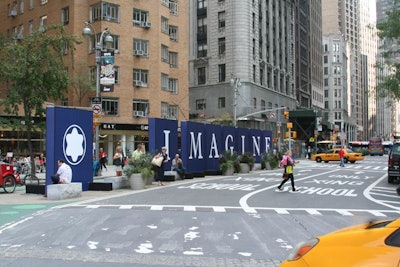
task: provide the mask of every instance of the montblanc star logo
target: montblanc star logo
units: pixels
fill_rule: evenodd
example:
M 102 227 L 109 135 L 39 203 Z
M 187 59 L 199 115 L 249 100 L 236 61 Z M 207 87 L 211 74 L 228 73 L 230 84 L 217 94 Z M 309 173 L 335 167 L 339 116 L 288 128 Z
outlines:
M 64 155 L 68 162 L 72 165 L 78 165 L 83 159 L 86 152 L 86 137 L 84 132 L 80 126 L 76 125 L 70 125 L 67 129 L 64 134 L 63 143 Z

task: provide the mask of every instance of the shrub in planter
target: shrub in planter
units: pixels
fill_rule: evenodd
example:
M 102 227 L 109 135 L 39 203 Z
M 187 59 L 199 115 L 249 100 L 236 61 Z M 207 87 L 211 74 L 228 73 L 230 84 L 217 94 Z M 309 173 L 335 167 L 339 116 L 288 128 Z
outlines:
M 153 176 L 151 161 L 152 160 L 152 156 L 148 153 L 144 153 L 140 157 L 134 158 L 136 159 L 130 158 L 128 160 L 128 164 L 123 167 L 123 171 L 125 175 L 129 178 L 132 174 L 139 173 L 143 176 L 142 177 L 143 181 L 147 184 L 150 179 L 150 182 Z
M 229 167 L 233 167 L 235 173 L 241 172 L 240 171 L 240 167 L 237 153 L 236 152 L 226 151 L 225 152 L 223 155 L 220 155 L 219 162 L 219 166 L 222 173 L 226 173 Z
M 267 168 L 267 162 L 271 169 L 273 169 L 277 168 L 280 160 L 278 154 L 276 155 L 272 152 L 267 152 L 269 153 L 265 153 L 262 155 L 261 164 L 261 168 L 263 169 Z
M 246 152 L 244 153 L 243 154 L 239 156 L 239 162 L 241 163 L 245 163 L 249 165 L 251 171 L 253 169 L 255 162 L 255 157 L 250 153 L 252 152 Z

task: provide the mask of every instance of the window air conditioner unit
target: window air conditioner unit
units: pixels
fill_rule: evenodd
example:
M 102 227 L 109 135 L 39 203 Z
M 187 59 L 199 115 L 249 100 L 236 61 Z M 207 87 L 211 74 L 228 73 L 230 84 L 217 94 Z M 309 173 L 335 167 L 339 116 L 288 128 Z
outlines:
M 134 55 L 139 56 L 143 56 L 144 52 L 145 51 L 139 50 L 134 50 Z
M 17 34 L 16 37 L 17 40 L 22 40 L 23 38 L 23 34 Z
M 151 28 L 152 25 L 151 22 L 149 22 L 145 21 L 147 22 L 142 22 L 142 27 L 147 28 Z
M 134 81 L 134 85 L 137 87 L 142 87 L 142 81 Z
M 15 16 L 13 17 L 17 16 L 17 11 L 15 10 L 11 10 L 10 12 L 10 16 Z
M 144 111 L 133 111 L 133 116 L 138 117 L 144 117 Z

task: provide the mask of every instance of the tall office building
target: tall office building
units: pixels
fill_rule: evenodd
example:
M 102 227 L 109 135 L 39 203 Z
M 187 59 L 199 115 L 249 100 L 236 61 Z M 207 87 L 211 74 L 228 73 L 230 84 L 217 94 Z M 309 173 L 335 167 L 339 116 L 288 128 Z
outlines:
M 322 27 L 321 0 L 311 0 L 307 1 L 295 1 L 296 8 L 295 9 L 295 22 L 296 65 L 296 98 L 298 102 L 298 109 L 313 109 L 320 110 L 324 108 L 323 93 L 322 56 Z
M 295 68 L 294 7 L 293 1 L 270 0 L 266 1 L 244 0 L 195 0 L 190 2 L 190 60 L 189 64 L 190 78 L 190 115 L 192 119 L 200 121 L 213 121 L 217 120 L 226 121 L 244 127 L 274 130 L 283 118 L 282 107 L 287 107 L 292 110 L 296 108 Z M 263 109 L 269 111 L 262 113 Z
M 323 56 L 322 33 L 322 9 L 321 0 L 310 0 L 310 17 L 309 15 L 310 23 L 310 27 L 308 32 L 310 40 L 309 52 L 310 58 L 310 63 L 308 67 L 310 68 L 310 78 L 312 97 L 311 108 L 324 109 L 324 98 L 323 75 L 323 71 L 322 60 Z
M 342 36 L 347 44 L 348 72 L 347 78 L 348 88 L 348 103 L 342 103 L 349 106 L 348 114 L 349 118 L 354 118 L 354 122 L 357 126 L 356 133 L 348 133 L 353 129 L 352 125 L 347 129 L 338 129 L 345 132 L 347 136 L 354 136 L 358 139 L 367 139 L 367 132 L 365 119 L 364 115 L 368 110 L 365 105 L 365 97 L 367 93 L 362 82 L 363 80 L 363 65 L 361 50 L 360 18 L 361 14 L 360 7 L 360 2 L 355 0 L 322 0 L 323 34 L 325 36 L 332 35 Z
M 360 45 L 363 61 L 362 65 L 365 65 L 364 70 L 362 73 L 362 82 L 365 93 L 365 97 L 364 106 L 366 111 L 364 115 L 364 129 L 366 129 L 367 135 L 366 134 L 367 140 L 371 137 L 380 136 L 384 137 L 383 126 L 385 122 L 383 113 L 385 109 L 378 109 L 378 104 L 381 98 L 379 96 L 376 91 L 377 79 L 376 65 L 378 49 L 378 39 L 376 26 L 376 11 L 375 4 L 371 4 L 376 0 L 360 0 Z M 380 112 L 381 116 L 378 116 Z
M 80 37 L 83 42 L 74 52 L 75 68 L 68 68 L 71 79 L 84 78 L 89 77 L 94 84 L 96 80 L 96 45 L 102 32 L 107 28 L 113 38 L 112 50 L 115 56 L 115 84 L 113 90 L 101 92 L 102 114 L 100 121 L 100 145 L 112 156 L 116 144 L 121 144 L 126 155 L 133 151 L 136 143 L 147 143 L 147 131 L 148 117 L 166 118 L 180 121 L 189 119 L 188 92 L 188 10 L 188 1 L 176 0 L 134 0 L 130 1 L 118 0 L 101 1 L 97 0 L 78 1 L 70 0 L 2 0 L 0 4 L 0 13 L 3 18 L 0 28 L 1 33 L 14 38 L 18 42 L 34 30 L 39 29 L 45 30 L 48 25 L 62 24 L 70 35 L 81 36 L 85 21 L 91 23 L 92 36 L 88 39 Z M 91 106 L 91 98 L 96 95 L 94 91 L 83 95 L 81 90 L 72 88 L 60 104 L 71 106 Z

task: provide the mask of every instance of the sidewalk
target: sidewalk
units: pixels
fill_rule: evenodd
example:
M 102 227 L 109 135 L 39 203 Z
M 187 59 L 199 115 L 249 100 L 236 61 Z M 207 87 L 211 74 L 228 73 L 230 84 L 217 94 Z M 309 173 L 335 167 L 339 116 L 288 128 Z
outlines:
M 17 185 L 16 190 L 12 193 L 5 193 L 1 187 L 0 190 L 0 205 L 23 205 L 34 204 L 67 203 L 83 201 L 98 198 L 111 196 L 125 193 L 130 192 L 135 192 L 128 189 L 119 189 L 108 191 L 93 191 L 91 190 L 83 191 L 81 197 L 61 200 L 49 200 L 42 195 L 38 194 L 27 194 L 25 190 L 25 186 L 21 186 Z M 115 168 L 114 166 L 108 166 L 107 170 L 103 170 L 102 175 L 94 177 L 93 182 L 102 182 L 103 179 L 107 177 L 112 177 L 116 175 Z M 38 179 L 44 180 L 46 173 L 37 173 Z

